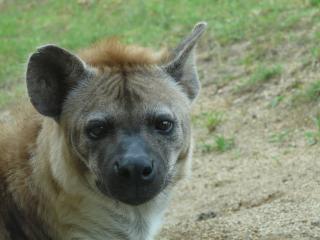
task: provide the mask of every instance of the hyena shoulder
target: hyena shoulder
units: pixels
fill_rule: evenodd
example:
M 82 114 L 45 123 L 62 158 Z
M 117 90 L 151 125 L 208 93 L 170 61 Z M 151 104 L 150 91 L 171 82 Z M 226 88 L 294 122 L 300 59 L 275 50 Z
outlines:
M 42 222 L 40 216 L 37 215 L 39 196 L 31 193 L 36 192 L 31 180 L 32 170 L 31 159 L 37 137 L 41 127 L 41 116 L 33 110 L 30 104 L 23 104 L 18 108 L 11 111 L 11 115 L 1 121 L 0 126 L 1 130 L 0 137 L 0 240 L 15 239 L 50 239 L 42 228 Z

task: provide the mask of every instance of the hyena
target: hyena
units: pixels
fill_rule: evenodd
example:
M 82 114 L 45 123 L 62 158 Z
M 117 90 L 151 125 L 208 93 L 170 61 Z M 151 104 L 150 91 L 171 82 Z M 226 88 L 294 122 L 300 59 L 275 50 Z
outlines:
M 158 229 L 173 186 L 189 171 L 192 151 L 192 140 L 189 114 L 192 103 L 198 94 L 200 87 L 195 64 L 194 50 L 197 42 L 206 28 L 206 23 L 201 22 L 196 25 L 193 30 L 175 49 L 157 53 L 141 47 L 123 45 L 115 40 L 102 41 L 87 49 L 81 51 L 76 55 L 55 45 L 46 45 L 39 48 L 30 57 L 27 66 L 26 77 L 27 89 L 31 104 L 26 104 L 14 120 L 2 123 L 0 141 L 0 240 L 68 240 L 72 239 L 117 240 L 138 240 L 153 239 Z

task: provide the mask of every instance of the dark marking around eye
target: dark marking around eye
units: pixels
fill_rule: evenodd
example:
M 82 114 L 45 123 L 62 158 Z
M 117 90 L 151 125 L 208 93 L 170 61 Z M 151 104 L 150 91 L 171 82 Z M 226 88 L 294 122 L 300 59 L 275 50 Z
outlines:
M 174 122 L 175 122 L 171 115 L 167 114 L 161 114 L 153 117 L 152 124 L 156 130 L 160 133 L 164 134 L 168 134 L 171 133 L 174 127 Z
M 85 130 L 88 137 L 93 140 L 96 140 L 104 138 L 111 130 L 113 125 L 110 121 L 102 120 L 91 120 L 87 125 Z
M 167 133 L 170 132 L 173 126 L 173 122 L 172 122 L 169 120 L 159 120 L 155 122 L 155 128 L 159 131 Z

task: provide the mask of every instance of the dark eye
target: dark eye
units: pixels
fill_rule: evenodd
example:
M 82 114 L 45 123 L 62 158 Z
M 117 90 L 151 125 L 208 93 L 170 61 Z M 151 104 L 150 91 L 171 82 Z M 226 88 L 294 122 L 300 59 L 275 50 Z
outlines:
M 173 122 L 169 120 L 157 120 L 155 123 L 155 129 L 163 133 L 168 133 L 172 130 L 173 126 Z
M 103 121 L 91 121 L 86 128 L 86 132 L 88 137 L 95 140 L 103 138 L 107 133 L 107 124 Z

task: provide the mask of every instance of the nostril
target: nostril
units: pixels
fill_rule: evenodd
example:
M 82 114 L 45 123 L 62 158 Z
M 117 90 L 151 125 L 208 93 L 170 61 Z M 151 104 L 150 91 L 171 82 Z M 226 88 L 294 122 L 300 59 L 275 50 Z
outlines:
M 153 160 L 150 164 L 150 162 L 142 161 L 128 161 L 122 162 L 116 161 L 114 164 L 113 168 L 114 174 L 121 178 L 118 180 L 122 180 L 126 181 L 131 180 L 138 181 L 142 180 L 143 181 L 151 181 L 154 175 L 154 165 Z
M 145 167 L 142 172 L 143 177 L 148 177 L 152 172 L 152 167 L 150 166 L 146 167 Z
M 154 164 L 152 160 L 151 166 L 145 166 L 142 171 L 142 177 L 145 179 L 151 176 L 153 172 L 153 170 Z

